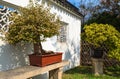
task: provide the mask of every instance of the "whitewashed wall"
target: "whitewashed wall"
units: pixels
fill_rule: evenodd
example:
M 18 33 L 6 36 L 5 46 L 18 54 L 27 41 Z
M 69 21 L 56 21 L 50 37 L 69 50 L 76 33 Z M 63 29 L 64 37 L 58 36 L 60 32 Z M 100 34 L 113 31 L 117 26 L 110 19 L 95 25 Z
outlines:
M 55 36 L 49 39 L 48 38 L 49 42 L 47 43 L 51 43 L 52 46 L 51 46 L 54 51 L 62 51 L 63 53 L 63 60 L 69 60 L 70 62 L 70 64 L 68 68 L 72 68 L 79 65 L 80 63 L 80 41 L 81 25 L 81 19 L 78 17 L 70 13 L 66 10 L 62 8 L 51 2 L 50 4 L 49 2 L 49 6 L 51 10 L 51 13 L 54 13 L 60 17 L 60 20 L 68 24 L 67 27 L 67 42 L 65 43 L 58 43 L 57 41 L 57 37 Z M 43 44 L 44 48 L 49 50 L 52 48 L 49 48 L 49 46 L 44 45 L 44 42 Z M 47 4 L 47 0 L 46 0 L 45 5 Z
M 29 0 L 18 0 L 20 1 L 16 0 L 2 0 L 13 4 L 24 7 L 29 3 Z
M 72 68 L 79 65 L 80 63 L 80 37 L 81 29 L 80 31 L 81 27 L 81 19 L 78 17 L 70 13 L 69 12 L 53 3 L 50 4 L 52 5 L 48 6 L 51 8 L 51 12 L 54 13 L 55 13 L 60 17 L 61 21 L 62 21 L 68 24 L 67 27 L 67 42 L 65 43 L 58 43 L 57 40 L 57 36 L 51 37 L 53 38 L 48 38 L 47 41 L 42 43 L 44 49 L 49 50 L 58 51 L 63 52 L 63 60 L 67 60 L 70 61 L 70 65 L 65 67 L 65 70 Z M 33 50 L 32 45 L 28 44 L 30 45 L 27 44 L 23 46 L 17 45 L 18 46 L 13 46 L 5 43 L 5 42 L 0 40 L 0 71 L 11 69 L 17 67 L 23 66 L 29 64 L 28 57 L 27 55 L 31 53 L 32 53 Z M 29 0 L 4 0 L 2 1 L 6 1 L 16 5 L 22 6 L 24 6 L 22 7 L 27 6 Z M 46 5 L 48 0 L 43 0 L 45 1 L 45 5 Z M 43 78 L 44 77 L 40 78 L 43 79 Z M 47 79 L 46 77 L 45 79 Z

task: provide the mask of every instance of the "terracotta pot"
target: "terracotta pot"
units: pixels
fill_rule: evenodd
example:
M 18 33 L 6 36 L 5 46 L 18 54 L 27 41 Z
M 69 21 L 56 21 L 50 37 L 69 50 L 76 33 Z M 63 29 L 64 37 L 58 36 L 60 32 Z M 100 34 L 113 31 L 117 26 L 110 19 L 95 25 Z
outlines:
M 54 53 L 56 54 L 51 54 L 41 55 L 37 55 L 33 54 L 29 55 L 30 65 L 34 66 L 38 66 L 41 67 L 46 66 L 52 64 L 57 63 L 62 61 L 62 53 Z

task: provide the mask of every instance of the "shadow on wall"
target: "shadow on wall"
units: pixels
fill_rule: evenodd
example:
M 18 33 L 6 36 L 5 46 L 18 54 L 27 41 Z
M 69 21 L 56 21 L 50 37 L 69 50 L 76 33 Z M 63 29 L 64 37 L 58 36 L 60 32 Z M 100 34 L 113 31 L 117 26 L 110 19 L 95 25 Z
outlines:
M 73 41 L 70 42 L 72 43 L 69 43 L 63 57 L 65 57 L 62 59 L 67 60 L 71 61 L 70 62 L 70 65 L 65 67 L 64 70 L 67 70 L 74 67 L 79 65 L 80 61 L 80 44 L 77 44 Z
M 2 71 L 6 70 L 11 69 L 22 66 L 29 64 L 28 55 L 29 54 L 32 52 L 32 45 L 28 44 L 21 45 L 21 44 L 14 45 L 6 44 L 0 44 L 0 71 Z

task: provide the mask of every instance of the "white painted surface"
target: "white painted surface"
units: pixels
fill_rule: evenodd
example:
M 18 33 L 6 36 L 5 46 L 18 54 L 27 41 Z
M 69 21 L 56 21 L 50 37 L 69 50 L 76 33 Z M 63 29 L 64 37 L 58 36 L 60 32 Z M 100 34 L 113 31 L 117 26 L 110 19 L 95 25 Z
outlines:
M 29 1 L 30 0 L 2 0 L 13 4 L 24 7 L 28 5 Z
M 28 44 L 24 45 L 16 44 L 18 45 L 12 45 L 5 43 L 5 42 L 0 40 L 0 71 L 11 69 L 22 66 L 29 64 L 28 58 L 28 54 L 30 54 L 32 50 L 33 46 L 32 48 L 32 45 Z
M 66 23 L 68 23 L 67 30 L 68 30 L 67 33 L 67 42 L 63 44 L 64 43 L 60 44 L 62 43 L 58 43 L 54 42 L 57 44 L 55 44 L 56 46 L 54 47 L 57 47 L 56 51 L 62 51 L 64 52 L 63 59 L 65 60 L 69 60 L 71 62 L 69 68 L 71 68 L 79 65 L 80 61 L 80 33 L 81 23 L 80 18 L 78 18 L 75 16 L 69 13 L 65 10 L 64 10 L 61 8 L 53 4 L 49 7 L 51 7 L 51 12 L 54 13 L 55 13 L 62 19 L 60 20 Z
M 65 43 L 58 43 L 57 40 L 57 36 L 52 37 L 47 39 L 47 41 L 42 43 L 44 49 L 49 50 L 58 51 L 63 52 L 63 60 L 67 60 L 70 61 L 70 65 L 64 68 L 66 70 L 74 67 L 79 65 L 80 63 L 80 37 L 81 29 L 80 31 L 81 27 L 81 19 L 74 15 L 69 13 L 69 12 L 64 9 L 63 9 L 52 3 L 50 6 L 51 10 L 51 13 L 56 13 L 56 15 L 60 17 L 61 21 L 66 22 L 64 23 L 68 23 L 67 30 L 67 42 Z M 29 64 L 28 60 L 28 56 L 27 55 L 31 53 L 32 53 L 32 45 L 28 45 L 28 44 L 24 46 L 17 45 L 19 46 L 14 46 L 7 44 L 4 42 L 0 40 L 0 71 L 6 70 L 17 67 Z M 28 4 L 28 0 L 3 0 L 9 2 L 16 5 L 22 6 L 26 6 Z M 43 79 L 43 77 L 41 76 L 42 78 L 40 79 Z

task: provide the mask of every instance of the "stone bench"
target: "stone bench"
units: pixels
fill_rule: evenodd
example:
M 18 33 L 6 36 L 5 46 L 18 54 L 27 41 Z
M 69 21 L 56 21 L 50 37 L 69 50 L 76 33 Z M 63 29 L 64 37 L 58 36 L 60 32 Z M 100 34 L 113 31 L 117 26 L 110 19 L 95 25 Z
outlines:
M 0 74 L 0 79 L 25 79 L 33 77 L 44 73 L 48 71 L 49 71 L 49 79 L 62 79 L 62 73 L 63 69 L 62 71 L 63 67 L 64 66 L 69 64 L 69 62 L 67 61 L 61 61 L 63 62 L 53 64 L 48 66 L 43 67 L 29 66 L 25 66 L 13 69 L 5 71 L 1 71 Z

